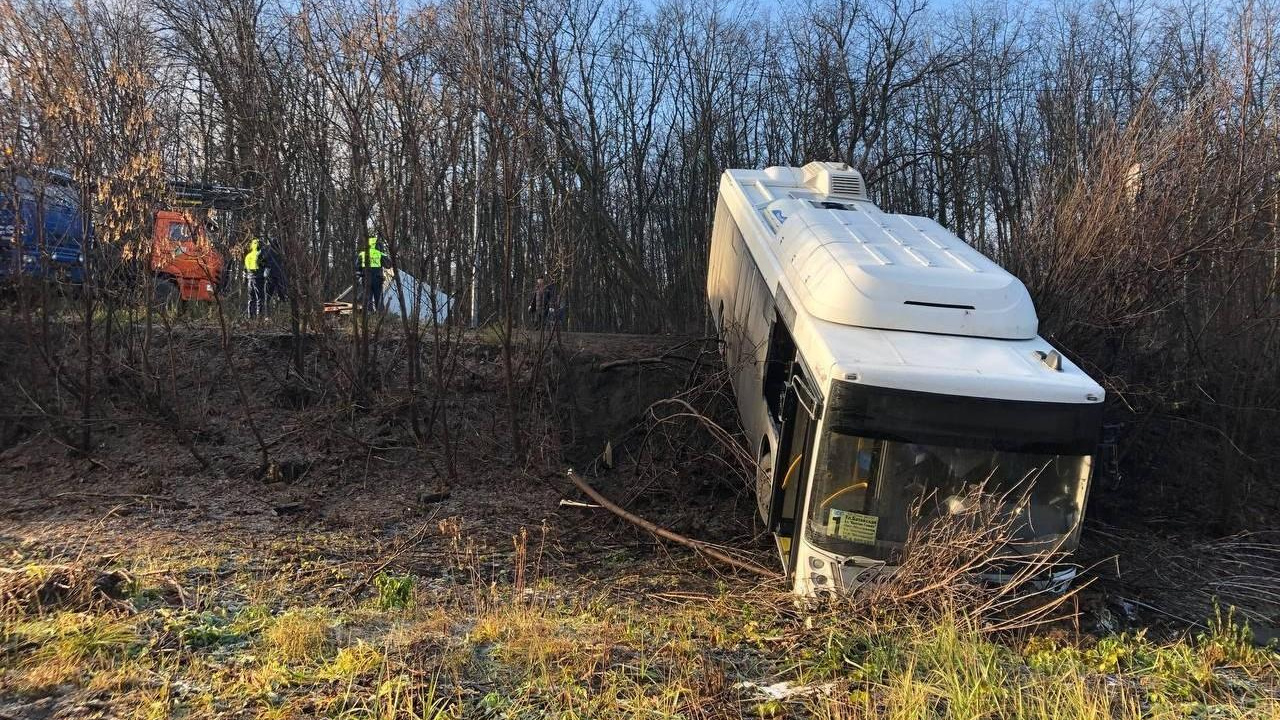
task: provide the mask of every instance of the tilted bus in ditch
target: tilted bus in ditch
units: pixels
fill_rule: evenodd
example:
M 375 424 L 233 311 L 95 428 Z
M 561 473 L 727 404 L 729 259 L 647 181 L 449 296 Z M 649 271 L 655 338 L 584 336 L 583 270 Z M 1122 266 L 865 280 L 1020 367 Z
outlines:
M 757 484 L 759 512 L 772 531 L 794 590 L 805 594 L 852 587 L 899 556 L 918 506 L 917 522 L 953 508 L 977 487 L 994 498 L 1019 498 L 1008 507 L 1020 549 L 1070 552 L 1077 545 L 1101 417 L 1104 390 L 1038 335 L 1038 318 L 1027 290 L 1017 279 L 931 219 L 883 212 L 869 200 L 860 174 L 841 163 L 811 163 L 806 166 L 727 171 L 722 174 L 709 260 L 708 301 L 724 347 L 743 426 L 762 467 Z M 1045 581 L 1062 588 L 1074 577 L 1074 567 L 1056 566 Z

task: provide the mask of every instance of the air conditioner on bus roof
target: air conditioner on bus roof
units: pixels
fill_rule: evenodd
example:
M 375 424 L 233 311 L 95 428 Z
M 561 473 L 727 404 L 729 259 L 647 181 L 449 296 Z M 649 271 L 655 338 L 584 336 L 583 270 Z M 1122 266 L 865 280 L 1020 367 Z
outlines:
M 802 168 L 804 185 L 828 197 L 856 200 L 868 200 L 863 179 L 860 173 L 843 163 L 827 162 L 810 162 Z

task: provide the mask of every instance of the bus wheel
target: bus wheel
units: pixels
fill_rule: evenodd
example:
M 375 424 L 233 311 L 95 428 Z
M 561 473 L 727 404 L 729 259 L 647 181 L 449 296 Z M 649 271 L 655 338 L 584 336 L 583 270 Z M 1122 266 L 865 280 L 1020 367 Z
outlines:
M 766 440 L 757 466 L 756 483 L 756 492 L 758 507 L 762 518 L 767 521 L 772 497 L 773 472 L 774 468 L 772 451 Z

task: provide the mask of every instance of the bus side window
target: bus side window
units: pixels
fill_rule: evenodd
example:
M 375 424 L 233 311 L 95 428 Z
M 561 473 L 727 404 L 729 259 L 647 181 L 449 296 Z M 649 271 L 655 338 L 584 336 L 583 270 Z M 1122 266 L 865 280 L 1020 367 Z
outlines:
M 747 323 L 749 322 L 752 299 L 751 287 L 753 278 L 751 271 L 755 266 L 749 256 L 740 265 L 740 271 L 737 278 L 737 285 L 734 306 L 735 322 L 739 324 L 738 331 L 745 334 L 748 330 Z
M 744 272 L 742 254 L 746 252 L 741 235 L 734 221 L 729 216 L 725 226 L 727 248 L 724 256 L 725 262 L 723 271 L 722 286 L 724 294 L 725 308 L 724 317 L 728 324 L 722 326 L 722 331 L 728 330 L 729 326 L 734 325 L 739 313 L 737 298 L 742 273 Z

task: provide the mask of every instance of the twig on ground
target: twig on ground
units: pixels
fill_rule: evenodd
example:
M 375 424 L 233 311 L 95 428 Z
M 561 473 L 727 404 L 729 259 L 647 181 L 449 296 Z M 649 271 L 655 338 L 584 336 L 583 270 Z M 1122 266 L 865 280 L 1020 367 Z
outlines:
M 680 355 L 675 352 L 696 343 L 704 343 L 715 338 L 695 338 L 678 344 L 665 350 L 662 354 L 653 357 L 627 358 L 598 363 L 595 367 L 595 371 L 605 371 L 621 367 L 643 365 L 666 364 L 669 359 L 679 360 L 688 363 L 695 363 L 698 357 L 690 358 Z
M 364 588 L 368 586 L 375 578 L 398 558 L 416 547 L 425 539 L 427 531 L 435 517 L 437 511 L 433 510 L 431 515 L 422 524 L 405 542 L 401 547 L 396 550 L 368 574 L 347 593 L 354 600 Z
M 84 497 L 117 500 L 125 500 L 168 503 L 180 507 L 188 508 L 192 507 L 192 503 L 169 496 L 142 494 L 120 493 L 105 493 L 81 491 L 67 491 L 52 495 L 51 498 L 70 497 Z
M 734 558 L 716 549 L 709 543 L 692 539 L 656 525 L 627 511 L 614 503 L 594 489 L 571 469 L 567 473 L 567 477 L 584 493 L 601 506 L 625 520 L 663 539 L 683 545 L 736 568 L 770 579 L 778 579 L 781 574 L 751 563 Z

